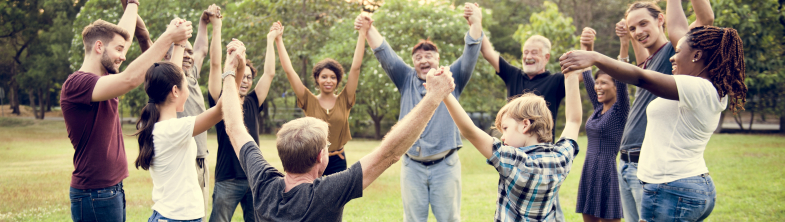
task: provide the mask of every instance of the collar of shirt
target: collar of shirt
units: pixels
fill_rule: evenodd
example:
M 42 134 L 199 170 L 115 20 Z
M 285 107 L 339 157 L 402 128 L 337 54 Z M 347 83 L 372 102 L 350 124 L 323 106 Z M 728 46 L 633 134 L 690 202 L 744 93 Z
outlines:
M 550 71 L 546 70 L 546 71 L 542 73 L 537 75 L 533 78 L 529 78 L 529 75 L 525 73 L 522 70 L 521 72 L 524 77 L 530 80 L 532 80 L 545 77 L 550 75 L 551 74 Z

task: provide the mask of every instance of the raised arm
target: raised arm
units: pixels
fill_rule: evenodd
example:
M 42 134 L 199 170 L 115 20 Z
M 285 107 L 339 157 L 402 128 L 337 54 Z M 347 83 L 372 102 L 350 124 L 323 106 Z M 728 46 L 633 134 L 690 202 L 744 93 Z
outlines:
M 566 119 L 565 126 L 560 137 L 563 138 L 567 138 L 577 140 L 582 122 L 582 105 L 580 100 L 579 83 L 578 77 L 582 75 L 581 71 L 574 71 L 570 73 L 565 72 L 565 117 Z
M 201 133 L 206 131 L 213 126 L 219 122 L 223 119 L 223 98 L 232 97 L 230 96 L 224 96 L 217 101 L 215 106 L 207 110 L 201 114 L 197 116 L 194 128 L 193 137 Z M 227 56 L 226 66 L 225 67 L 226 71 L 236 70 L 240 61 L 245 61 L 245 57 L 244 50 L 234 50 L 233 54 Z M 228 85 L 233 85 L 231 84 L 225 84 Z
M 482 42 L 481 51 L 482 55 L 494 68 L 497 74 L 500 72 L 499 63 L 499 53 L 494 49 L 492 44 L 487 36 L 482 40 Z
M 182 67 L 184 50 L 187 39 L 185 41 L 177 42 L 172 45 L 172 52 L 169 61 L 173 63 L 178 67 Z M 187 71 L 185 70 L 184 70 L 182 71 Z
M 476 3 L 466 3 L 465 6 L 474 11 L 468 19 L 470 25 L 470 29 L 468 33 L 464 38 L 465 43 L 463 53 L 450 67 L 456 81 L 456 92 L 461 93 L 471 77 L 477 62 L 478 57 L 480 53 L 482 44 L 481 43 L 483 35 L 482 30 L 482 14 Z
M 118 24 L 122 28 L 127 32 L 128 32 L 130 36 L 135 36 L 135 34 L 137 23 L 139 4 L 139 2 L 135 0 L 130 0 L 125 8 L 124 12 Z M 122 53 L 125 56 L 130 48 L 134 38 L 129 38 L 124 45 L 125 46 Z
M 688 25 L 688 20 L 682 8 L 681 0 L 668 0 L 666 8 L 666 20 L 668 36 L 669 40 L 673 43 L 677 42 L 686 35 L 690 28 L 706 25 L 713 25 L 714 17 L 709 0 L 692 0 L 693 8 L 696 14 L 696 20 L 692 25 Z
M 147 69 L 156 62 L 160 61 L 164 56 L 172 43 L 181 41 L 190 37 L 192 28 L 190 22 L 180 19 L 174 19 L 170 24 L 167 29 L 152 46 L 151 49 L 141 55 L 135 60 L 129 64 L 125 71 L 115 75 L 107 75 L 100 78 L 96 83 L 92 96 L 92 101 L 103 101 L 118 97 L 126 93 L 135 88 L 144 82 L 145 74 Z M 129 5 L 129 9 L 135 6 Z
M 353 57 L 351 68 L 350 68 L 347 82 L 345 92 L 348 93 L 350 98 L 354 98 L 355 93 L 357 89 L 358 85 L 359 78 L 365 50 L 365 43 L 366 35 L 373 22 L 368 16 L 368 19 L 364 21 L 359 33 Z
M 589 27 L 585 27 L 582 32 L 582 33 L 580 37 L 580 46 L 581 50 L 589 51 L 593 51 L 594 41 L 595 41 L 596 31 L 593 29 Z M 578 78 L 580 82 L 584 81 L 584 76 L 579 74 Z M 591 72 L 591 67 L 589 67 L 585 69 L 587 69 Z M 589 88 L 586 89 L 589 90 Z
M 466 2 L 464 10 L 465 17 L 469 23 L 470 27 L 469 35 L 474 39 L 480 38 L 482 34 L 482 12 L 477 3 L 472 3 Z M 466 17 L 467 9 L 470 16 Z
M 238 86 L 234 84 L 223 84 L 223 91 L 226 96 L 222 96 L 220 100 L 224 103 L 222 108 L 223 114 L 223 118 L 226 128 L 227 135 L 228 135 L 236 155 L 240 158 L 240 154 L 239 153 L 243 145 L 254 140 L 248 132 L 244 123 L 241 103 L 238 94 Z M 229 75 L 224 80 L 228 82 L 236 82 L 235 76 Z
M 471 142 L 478 151 L 487 159 L 492 156 L 493 137 L 492 137 L 479 128 L 475 126 L 469 116 L 461 106 L 456 98 L 452 95 L 448 95 L 445 99 L 444 102 L 450 114 L 462 135 L 464 137 Z
M 380 47 L 384 41 L 384 38 L 375 27 L 371 23 L 370 27 L 366 31 L 366 36 L 369 46 L 374 50 Z M 356 19 L 355 24 L 355 29 L 357 30 L 361 30 L 362 22 L 363 21 L 372 21 L 372 20 L 369 16 L 360 14 Z
M 282 35 L 284 28 L 280 22 L 276 22 L 272 27 L 280 27 L 281 32 L 275 40 L 277 45 L 278 49 L 279 58 L 285 73 L 293 90 L 298 97 L 304 94 L 306 89 L 300 78 L 293 67 L 291 61 L 289 57 L 282 39 Z
M 615 31 L 617 35 L 620 39 L 620 51 L 619 55 L 617 59 L 623 62 L 630 63 L 629 48 L 630 44 L 632 44 L 633 52 L 638 63 L 644 60 L 649 56 L 647 51 L 641 44 L 636 41 L 631 41 L 632 37 L 628 30 L 625 19 L 621 19 L 616 25 Z
M 678 90 L 676 86 L 674 78 L 670 75 L 668 75 L 649 70 L 645 70 L 639 67 L 610 58 L 597 52 L 583 51 L 571 51 L 561 56 L 560 63 L 563 73 L 579 70 L 593 65 L 604 71 L 616 80 L 641 87 L 651 92 L 657 96 L 667 99 L 678 100 Z
M 212 97 L 214 101 L 218 101 L 222 88 L 222 81 L 221 76 L 222 72 L 221 63 L 223 61 L 222 56 L 222 35 L 221 37 L 222 19 L 220 18 L 211 18 L 211 22 L 213 26 L 212 39 L 210 45 L 209 53 L 210 57 L 210 70 L 207 87 L 209 92 L 208 94 Z M 242 77 L 238 78 L 241 79 Z
M 263 105 L 262 101 L 266 99 L 272 82 L 275 75 L 275 40 L 278 34 L 272 30 L 267 34 L 267 42 L 265 60 L 263 69 L 263 73 L 256 86 L 254 91 L 256 95 L 258 100 L 260 101 L 259 106 Z
M 427 80 L 428 84 L 427 87 L 428 92 L 424 98 L 415 106 L 415 108 L 394 126 L 381 142 L 380 146 L 369 154 L 360 159 L 363 173 L 363 189 L 365 189 L 387 169 L 393 164 L 398 161 L 401 157 L 414 143 L 418 139 L 437 108 L 444 99 L 455 87 L 452 75 L 447 68 L 443 67 L 438 70 L 433 69 L 428 73 Z
M 152 46 L 153 42 L 143 20 L 140 16 L 137 16 L 136 24 L 135 33 L 134 33 L 140 46 L 141 52 L 145 52 L 146 51 Z

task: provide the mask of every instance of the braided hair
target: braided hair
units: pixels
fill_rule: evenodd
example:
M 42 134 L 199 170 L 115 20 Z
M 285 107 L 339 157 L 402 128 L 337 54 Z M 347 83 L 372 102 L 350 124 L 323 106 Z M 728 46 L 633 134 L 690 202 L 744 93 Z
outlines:
M 744 110 L 744 106 L 746 99 L 747 87 L 744 82 L 746 76 L 743 47 L 743 43 L 735 29 L 731 28 L 723 28 L 712 26 L 699 26 L 691 29 L 686 36 L 686 41 L 691 48 L 702 50 L 707 57 L 706 66 L 710 74 L 709 79 L 716 89 L 720 97 L 729 96 L 730 100 L 730 110 L 735 113 L 740 110 Z

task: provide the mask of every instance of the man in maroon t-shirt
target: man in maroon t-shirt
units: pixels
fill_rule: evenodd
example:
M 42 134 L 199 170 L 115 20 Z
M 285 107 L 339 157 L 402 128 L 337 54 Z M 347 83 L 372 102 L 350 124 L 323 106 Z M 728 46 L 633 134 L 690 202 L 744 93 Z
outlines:
M 70 75 L 63 84 L 61 92 L 61 105 L 69 137 L 75 150 L 73 160 L 75 168 L 72 175 L 70 192 L 72 219 L 76 221 L 125 221 L 125 199 L 122 180 L 128 176 L 127 161 L 118 114 L 118 97 L 139 86 L 144 80 L 147 68 L 161 60 L 171 44 L 187 40 L 191 35 L 192 29 L 190 23 L 180 19 L 174 19 L 165 32 L 150 48 L 127 67 L 126 71 L 118 74 L 118 70 L 131 44 L 137 17 L 138 1 L 130 0 L 118 26 L 99 19 L 86 27 L 82 34 L 85 51 L 84 63 L 78 71 Z

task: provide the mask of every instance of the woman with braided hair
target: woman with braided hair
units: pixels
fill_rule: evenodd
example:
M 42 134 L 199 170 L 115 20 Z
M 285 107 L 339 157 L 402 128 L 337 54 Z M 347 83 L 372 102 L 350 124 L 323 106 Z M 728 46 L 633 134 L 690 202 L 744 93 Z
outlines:
M 688 221 L 701 221 L 708 217 L 714 207 L 716 196 L 715 187 L 703 158 L 703 153 L 712 134 L 718 125 L 721 112 L 730 104 L 730 109 L 735 112 L 741 109 L 746 101 L 745 68 L 742 42 L 735 29 L 709 26 L 692 27 L 678 42 L 675 55 L 670 58 L 674 75 L 667 75 L 647 70 L 603 56 L 595 52 L 578 51 L 568 52 L 560 58 L 563 73 L 578 70 L 595 65 L 617 80 L 638 86 L 650 91 L 660 97 L 652 101 L 647 108 L 648 123 L 637 175 L 644 185 L 644 191 L 640 217 L 641 221 L 663 221 L 667 220 Z

